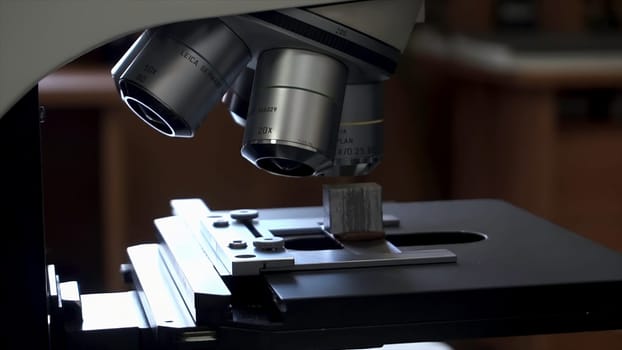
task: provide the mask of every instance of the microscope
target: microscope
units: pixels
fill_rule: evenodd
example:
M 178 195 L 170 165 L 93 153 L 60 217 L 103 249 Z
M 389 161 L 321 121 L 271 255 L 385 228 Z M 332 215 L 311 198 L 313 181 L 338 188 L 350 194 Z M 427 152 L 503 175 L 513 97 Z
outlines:
M 333 0 L 183 1 L 4 2 L 1 6 L 0 154 L 3 166 L 3 231 L 11 244 L 4 254 L 9 293 L 3 305 L 11 320 L 5 335 L 7 347 L 87 349 L 240 349 L 334 349 L 378 347 L 389 344 L 485 337 L 619 329 L 622 325 L 622 255 L 503 201 L 489 199 L 406 203 L 383 202 L 381 187 L 369 183 L 324 187 L 323 206 L 292 208 L 211 210 L 201 198 L 171 199 L 171 216 L 154 219 L 157 242 L 129 246 L 122 274 L 133 287 L 129 292 L 81 294 L 77 282 L 64 282 L 45 257 L 39 139 L 39 107 L 36 84 L 44 75 L 93 48 L 128 33 L 144 30 L 110 72 L 122 102 L 147 126 L 168 137 L 192 138 L 215 103 L 225 103 L 233 120 L 245 129 L 240 154 L 259 169 L 281 177 L 367 175 L 383 160 L 382 82 L 391 76 L 416 24 L 423 21 L 424 1 L 406 0 L 337 1 Z

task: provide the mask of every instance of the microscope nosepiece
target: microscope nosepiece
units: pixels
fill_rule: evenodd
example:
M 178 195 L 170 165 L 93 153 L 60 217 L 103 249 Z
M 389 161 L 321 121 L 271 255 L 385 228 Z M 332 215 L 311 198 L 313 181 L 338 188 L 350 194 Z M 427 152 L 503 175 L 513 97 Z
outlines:
M 208 19 L 167 25 L 145 31 L 137 41 L 128 55 L 124 56 L 115 67 L 112 72 L 123 100 L 135 114 L 152 127 L 165 135 L 177 137 L 192 137 L 208 113 L 221 97 L 250 59 L 250 52 L 241 39 L 218 19 Z
M 298 49 L 274 49 L 263 52 L 258 60 L 252 92 L 251 103 L 245 129 L 243 146 L 241 152 L 243 156 L 258 167 L 274 174 L 295 177 L 317 175 L 324 169 L 331 167 L 334 158 L 344 93 L 348 70 L 340 61 L 329 56 L 311 51 Z
M 381 84 L 394 72 L 401 50 L 364 32 L 346 30 L 337 18 L 333 19 L 305 9 L 290 8 L 279 10 L 173 23 L 145 30 L 111 71 L 117 89 L 123 100 L 138 117 L 160 133 L 175 137 L 193 137 L 210 110 L 220 101 L 225 104 L 232 119 L 245 130 L 240 154 L 257 167 L 272 174 L 295 177 L 316 176 L 348 176 L 367 175 L 382 159 L 383 126 Z

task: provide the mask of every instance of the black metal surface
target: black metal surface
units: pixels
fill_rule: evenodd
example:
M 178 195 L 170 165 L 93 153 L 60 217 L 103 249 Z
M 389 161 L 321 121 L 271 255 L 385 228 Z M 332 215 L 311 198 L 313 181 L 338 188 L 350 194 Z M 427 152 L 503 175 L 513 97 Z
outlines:
M 611 328 L 612 324 L 611 318 L 605 320 L 595 317 L 579 325 L 574 319 L 569 319 L 559 315 L 554 317 L 543 317 L 531 320 L 517 319 L 497 320 L 493 319 L 473 320 L 466 322 L 450 322 L 391 324 L 372 326 L 328 328 L 314 328 L 287 330 L 244 329 L 226 326 L 219 329 L 219 349 L 238 349 L 251 346 L 255 349 L 285 350 L 294 349 L 362 349 L 389 344 L 460 339 L 469 339 L 496 336 L 510 336 L 534 334 L 534 330 L 546 330 L 547 333 L 578 332 Z M 314 313 L 308 316 L 313 317 Z
M 2 349 L 22 348 L 27 349 L 44 349 L 49 347 L 47 326 L 46 269 L 44 251 L 45 244 L 43 226 L 39 118 L 38 88 L 36 86 L 5 114 L 0 121 L 0 185 L 1 189 L 0 200 L 2 204 L 1 211 L 0 230 L 5 240 L 2 258 L 6 294 L 2 298 L 2 312 L 9 317 L 2 327 Z
M 564 332 L 586 330 L 622 328 L 622 255 L 503 202 L 487 200 L 389 204 L 385 205 L 385 212 L 398 216 L 402 221 L 402 227 L 414 232 L 423 232 L 464 230 L 485 233 L 489 239 L 463 244 L 441 245 L 458 254 L 458 263 L 418 266 L 287 273 L 265 275 L 283 310 L 284 329 L 310 331 L 322 325 L 328 333 L 338 334 L 340 330 L 386 329 L 388 338 L 399 335 L 389 328 L 408 329 L 414 340 L 445 340 L 454 338 Z M 308 208 L 298 212 L 303 217 L 320 215 L 319 209 Z M 261 217 L 278 216 L 278 212 L 270 213 L 263 211 Z M 401 234 L 399 228 L 387 234 Z M 425 330 L 418 339 L 419 330 Z
M 387 229 L 387 239 L 413 236 L 419 233 L 425 237 L 411 249 L 447 248 L 459 255 L 457 264 L 381 267 L 299 272 L 265 273 L 260 277 L 243 280 L 230 276 L 225 279 L 232 293 L 231 318 L 217 327 L 218 349 L 236 349 L 249 346 L 260 349 L 328 349 L 373 347 L 390 343 L 426 341 L 444 341 L 457 339 L 622 329 L 622 254 L 615 252 L 504 202 L 491 200 L 408 203 L 385 203 L 384 212 L 401 218 L 401 226 Z M 293 224 L 298 221 L 314 221 L 323 214 L 320 207 L 260 210 L 260 220 L 286 219 Z M 485 239 L 458 240 L 439 240 L 444 244 L 418 245 L 422 242 L 440 242 L 429 238 L 436 231 L 445 237 L 448 232 L 469 232 Z
M 402 225 L 387 229 L 387 237 L 413 236 L 419 233 L 425 236 L 424 242 L 439 242 L 428 238 L 436 232 L 446 236 L 447 232 L 470 232 L 485 235 L 485 240 L 454 240 L 452 244 L 416 245 L 410 249 L 447 248 L 458 254 L 458 263 L 270 273 L 254 276 L 220 276 L 231 292 L 230 305 L 214 304 L 225 311 L 216 317 L 217 322 L 193 323 L 184 311 L 188 306 L 174 291 L 179 287 L 157 245 L 143 245 L 129 248 L 135 252 L 151 249 L 150 261 L 137 265 L 133 257 L 134 271 L 157 276 L 161 284 L 151 289 L 152 302 L 142 305 L 150 318 L 148 305 L 179 310 L 178 316 L 154 327 L 157 343 L 184 349 L 204 348 L 235 349 L 250 347 L 257 349 L 329 349 L 378 347 L 383 344 L 490 337 L 622 329 L 622 254 L 597 244 L 504 202 L 492 200 L 408 203 L 385 203 L 383 212 L 399 217 Z M 259 220 L 287 219 L 290 225 L 307 221 L 316 222 L 323 212 L 321 207 L 260 210 Z M 197 339 L 206 332 L 216 337 L 205 341 Z M 136 287 L 146 295 L 148 291 L 140 281 Z M 115 330 L 107 330 L 109 339 L 115 340 Z M 161 298 L 168 289 L 172 302 Z

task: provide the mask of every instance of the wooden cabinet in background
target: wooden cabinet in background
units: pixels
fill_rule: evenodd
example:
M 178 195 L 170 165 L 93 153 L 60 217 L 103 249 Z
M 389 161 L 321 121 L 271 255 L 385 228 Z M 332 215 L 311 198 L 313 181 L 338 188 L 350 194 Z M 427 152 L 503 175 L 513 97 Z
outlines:
M 622 53 L 595 51 L 556 52 L 552 50 L 523 52 L 476 39 L 456 41 L 438 36 L 443 42 L 431 42 L 429 38 L 417 43 L 411 53 L 413 83 L 421 93 L 418 99 L 427 113 L 423 116 L 434 128 L 427 147 L 445 156 L 437 171 L 447 175 L 443 186 L 448 198 L 475 198 L 488 197 L 501 198 L 609 247 L 622 252 L 622 123 L 619 119 L 588 115 L 583 118 L 566 118 L 561 103 L 564 92 L 600 90 L 622 91 Z M 584 349 L 588 347 L 603 349 L 619 349 L 622 345 L 622 331 L 551 336 L 526 337 L 457 342 L 458 349 Z
M 421 92 L 419 102 L 426 105 L 426 118 L 434 125 L 440 124 L 428 148 L 446 148 L 447 159 L 442 170 L 448 173 L 448 196 L 454 198 L 491 197 L 502 198 L 622 252 L 622 130 L 620 118 L 565 117 L 561 98 L 566 91 L 612 90 L 622 97 L 622 54 L 597 51 L 523 52 L 475 39 L 461 42 L 458 49 L 448 48 L 444 51 L 432 50 L 425 40 L 411 51 L 414 68 L 411 74 Z M 453 45 L 449 39 L 445 45 Z

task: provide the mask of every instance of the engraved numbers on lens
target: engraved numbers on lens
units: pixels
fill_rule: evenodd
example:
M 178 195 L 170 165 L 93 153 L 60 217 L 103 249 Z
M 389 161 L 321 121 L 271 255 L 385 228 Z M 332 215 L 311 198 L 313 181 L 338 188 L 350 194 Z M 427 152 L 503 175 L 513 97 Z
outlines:
M 361 156 L 371 154 L 372 149 L 366 149 L 363 147 L 349 147 L 345 148 L 341 148 L 337 150 L 337 155 L 340 156 Z
M 141 83 L 145 83 L 147 79 L 146 75 L 145 75 L 141 73 L 138 73 L 136 77 L 136 81 Z
M 261 113 L 269 113 L 278 111 L 276 106 L 263 106 L 265 107 L 261 107 L 257 108 L 256 112 Z
M 342 145 L 349 144 L 353 144 L 354 142 L 353 138 L 349 137 L 341 137 L 339 138 L 338 139 L 338 144 Z
M 143 71 L 146 73 L 153 75 L 155 75 L 157 73 L 157 69 L 152 65 L 150 64 L 146 64 L 144 67 Z
M 258 131 L 257 134 L 260 135 L 268 135 L 272 133 L 272 127 L 260 127 L 256 130 Z
M 137 73 L 136 80 L 141 83 L 146 83 L 148 79 L 149 81 L 149 76 L 153 76 L 157 73 L 157 69 L 151 64 L 145 64 L 141 73 Z
M 335 31 L 335 35 L 336 34 L 343 37 L 347 37 L 348 32 L 346 28 L 342 27 L 337 27 Z

